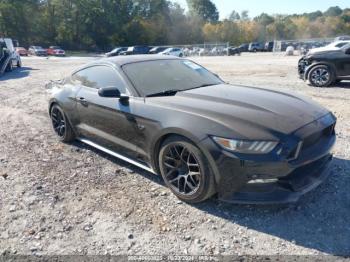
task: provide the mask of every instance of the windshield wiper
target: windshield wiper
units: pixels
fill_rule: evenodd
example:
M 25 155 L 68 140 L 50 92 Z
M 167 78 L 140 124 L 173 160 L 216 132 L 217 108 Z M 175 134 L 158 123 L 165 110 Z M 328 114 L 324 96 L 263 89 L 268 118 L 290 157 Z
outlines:
M 150 97 L 165 96 L 171 96 L 176 95 L 177 92 L 183 91 L 184 90 L 179 90 L 173 89 L 171 90 L 167 90 L 157 93 L 147 95 L 146 97 Z
M 202 85 L 191 88 L 184 90 L 185 91 L 191 90 L 194 89 L 198 89 L 199 88 L 211 86 L 218 85 L 218 83 L 214 83 L 216 84 L 202 84 Z
M 203 84 L 194 88 L 198 88 L 207 87 L 209 86 L 218 85 L 216 84 Z

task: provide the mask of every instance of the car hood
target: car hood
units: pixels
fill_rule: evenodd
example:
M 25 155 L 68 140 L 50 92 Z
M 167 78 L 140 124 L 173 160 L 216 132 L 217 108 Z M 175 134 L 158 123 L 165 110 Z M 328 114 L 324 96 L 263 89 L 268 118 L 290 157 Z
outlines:
M 260 129 L 266 133 L 274 134 L 278 133 L 289 134 L 308 124 L 330 112 L 316 103 L 306 98 L 301 97 L 294 94 L 284 93 L 274 90 L 252 87 L 223 84 L 214 86 L 211 86 L 179 92 L 175 96 L 154 98 L 157 102 L 164 103 L 164 106 L 189 113 L 198 115 L 202 117 L 207 118 L 224 126 L 247 138 L 251 138 L 257 135 L 256 129 Z
M 341 48 L 335 47 L 322 47 L 318 48 L 310 49 L 309 52 L 310 54 L 322 52 L 333 51 L 339 50 Z
M 331 50 L 327 49 L 327 50 L 324 49 L 312 52 L 311 51 L 310 53 L 311 49 L 306 56 L 311 56 L 315 57 L 316 56 L 329 55 L 333 55 L 338 54 L 342 52 L 342 50 L 338 48 L 338 49 Z

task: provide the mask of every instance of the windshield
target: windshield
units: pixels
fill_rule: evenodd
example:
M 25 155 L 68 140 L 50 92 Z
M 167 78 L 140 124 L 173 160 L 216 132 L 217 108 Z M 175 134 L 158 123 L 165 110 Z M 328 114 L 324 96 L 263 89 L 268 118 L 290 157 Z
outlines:
M 339 48 L 340 48 L 346 45 L 347 44 L 349 43 L 345 42 L 342 42 L 344 43 L 340 43 L 335 46 Z
M 138 91 L 143 96 L 147 96 L 172 90 L 182 91 L 208 85 L 215 85 L 223 83 L 219 78 L 204 68 L 188 60 L 168 59 L 170 60 L 161 60 L 147 61 L 129 64 L 123 66 L 123 70 Z
M 33 46 L 34 49 L 44 49 L 40 46 Z
M 53 46 L 49 48 L 53 49 L 61 49 L 61 47 L 57 46 Z
M 350 43 L 349 43 L 345 45 L 341 48 L 341 49 L 345 51 L 346 50 L 349 48 L 350 48 Z

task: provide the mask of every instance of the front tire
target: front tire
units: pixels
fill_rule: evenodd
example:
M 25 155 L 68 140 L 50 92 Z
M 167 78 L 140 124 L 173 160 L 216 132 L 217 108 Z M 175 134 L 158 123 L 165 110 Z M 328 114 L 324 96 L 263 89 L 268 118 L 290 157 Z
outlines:
M 64 112 L 61 108 L 61 107 L 56 104 L 52 106 L 50 114 L 53 129 L 55 133 L 60 141 L 68 143 L 73 141 L 75 139 L 75 135 L 73 130 Z
M 327 87 L 331 85 L 334 81 L 334 76 L 333 72 L 330 67 L 329 67 L 325 65 L 318 65 L 311 69 L 311 70 L 309 74 L 309 81 L 312 86 L 319 87 Z
M 18 68 L 22 67 L 22 63 L 20 57 L 17 62 L 17 66 Z
M 159 165 L 162 176 L 166 184 L 177 197 L 183 201 L 190 203 L 199 203 L 211 197 L 215 193 L 214 178 L 206 158 L 199 148 L 190 141 L 180 136 L 172 136 L 165 140 L 161 147 L 159 155 Z

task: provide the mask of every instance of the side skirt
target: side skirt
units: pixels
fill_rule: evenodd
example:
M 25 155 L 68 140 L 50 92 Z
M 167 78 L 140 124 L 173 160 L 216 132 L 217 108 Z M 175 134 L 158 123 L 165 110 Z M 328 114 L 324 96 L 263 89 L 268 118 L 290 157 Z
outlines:
M 91 146 L 110 155 L 120 159 L 129 163 L 145 170 L 154 174 L 157 174 L 153 169 L 147 166 L 129 158 L 119 154 L 106 148 L 99 145 L 91 141 L 84 138 L 77 138 L 77 140 L 81 141 L 81 142 Z

